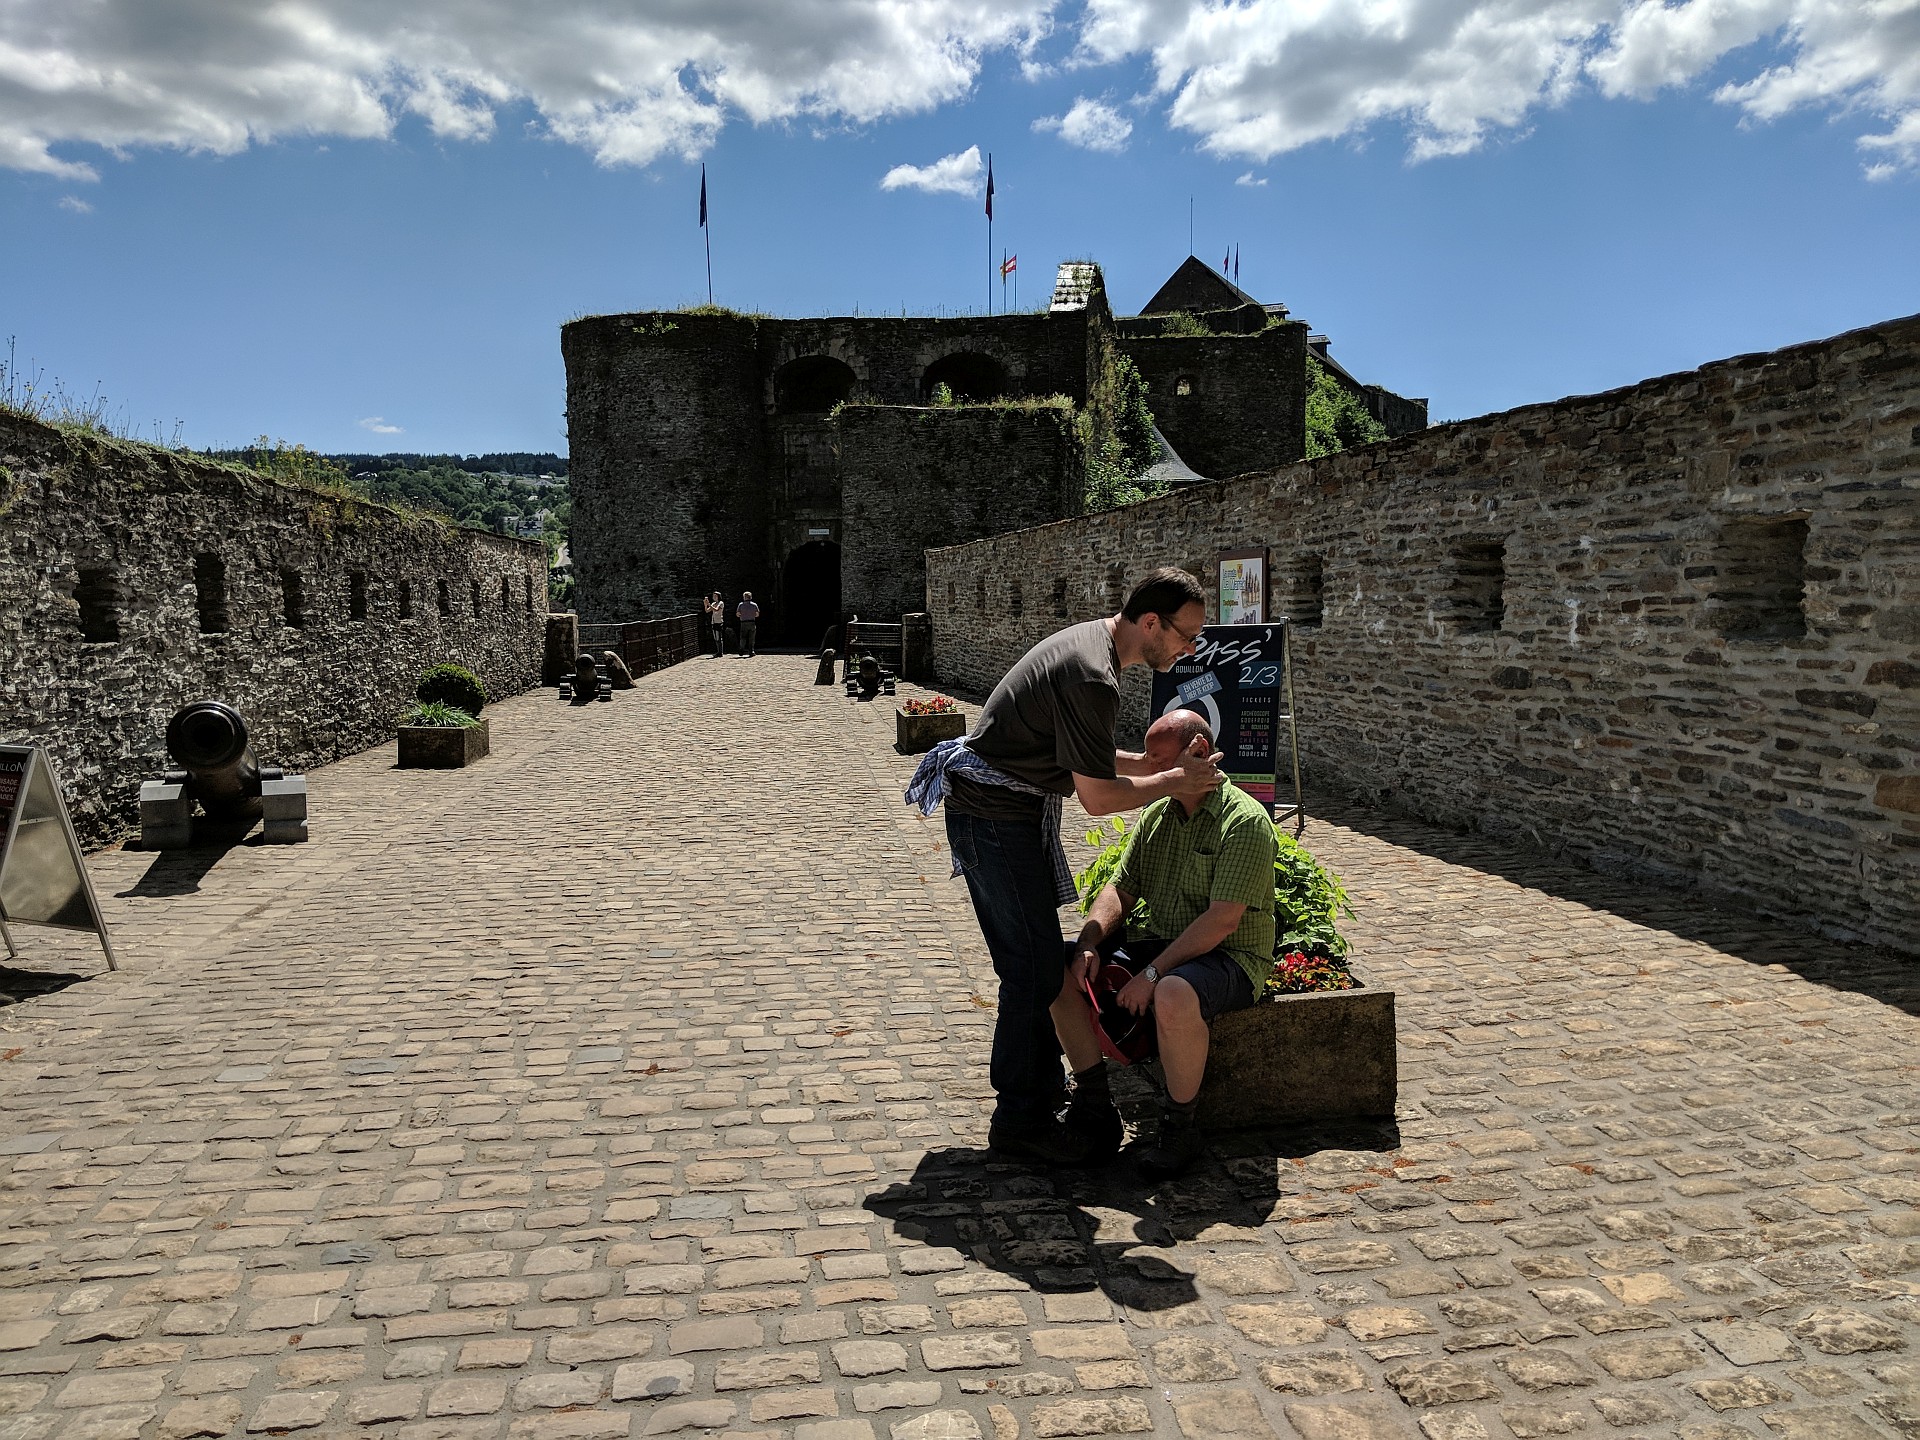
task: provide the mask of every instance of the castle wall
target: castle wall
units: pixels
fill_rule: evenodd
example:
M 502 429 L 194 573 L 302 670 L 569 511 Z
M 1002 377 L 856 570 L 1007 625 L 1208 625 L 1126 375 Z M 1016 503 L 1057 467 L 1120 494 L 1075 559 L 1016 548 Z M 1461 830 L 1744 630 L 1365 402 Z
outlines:
M 1084 485 L 1083 460 L 1071 410 L 1064 406 L 983 406 L 928 408 L 849 406 L 838 413 L 843 498 L 842 600 L 845 607 L 870 619 L 890 620 L 925 608 L 925 549 L 1050 521 L 1079 512 Z M 1034 608 L 1047 598 L 1036 594 Z
M 927 579 L 939 670 L 946 682 L 984 692 L 1032 642 L 1068 621 L 1114 611 L 1125 588 L 1155 564 L 1179 563 L 1209 578 L 1218 549 L 1264 543 L 1272 548 L 1272 609 L 1294 613 L 1301 739 L 1310 780 L 1434 820 L 1556 849 L 1599 866 L 1687 884 L 1912 949 L 1920 948 L 1920 493 L 1920 316 L 1769 354 L 1741 357 L 1620 390 L 1487 416 L 1271 473 L 1200 486 L 1158 501 L 929 553 Z M 1126 725 L 1136 737 L 1145 720 L 1145 672 L 1131 672 Z M 1067 614 L 1007 603 L 1013 585 L 1029 596 L 1059 587 Z
M 679 314 L 599 317 L 572 322 L 561 331 L 567 386 L 573 524 L 570 540 L 583 622 L 625 621 L 681 613 L 712 588 L 734 599 L 745 589 L 771 594 L 774 571 L 766 539 L 770 502 L 757 322 L 747 316 Z
M 253 473 L 151 447 L 80 436 L 0 412 L 0 742 L 45 745 L 56 764 L 77 827 L 88 845 L 106 844 L 138 824 L 138 784 L 166 769 L 164 729 L 175 709 L 192 700 L 216 697 L 236 706 L 247 720 L 261 762 L 302 770 L 390 740 L 424 667 L 448 659 L 474 669 L 492 697 L 511 695 L 537 684 L 547 603 L 543 547 L 277 483 Z M 301 626 L 287 624 L 289 584 L 297 585 Z M 452 613 L 440 613 L 441 583 Z M 326 823 L 322 796 L 313 820 Z
M 760 322 L 761 360 L 765 381 L 764 402 L 770 410 L 774 403 L 774 377 L 781 366 L 808 355 L 827 355 L 848 365 L 857 377 L 856 398 L 884 405 L 918 406 L 928 401 L 920 381 L 930 365 L 946 356 L 962 352 L 984 354 L 1006 370 L 1008 396 L 1016 398 L 1065 395 L 1079 404 L 1085 397 L 1088 377 L 1085 362 L 1086 312 L 1058 315 L 1043 313 L 942 318 L 920 317 L 846 317 L 815 319 L 768 319 Z
M 1285 322 L 1253 335 L 1190 337 L 1124 335 L 1119 342 L 1148 385 L 1148 403 L 1163 434 L 1185 462 L 1201 475 L 1222 478 L 1270 468 L 1305 455 L 1306 325 Z M 1179 394 L 1181 380 L 1189 382 L 1190 394 Z

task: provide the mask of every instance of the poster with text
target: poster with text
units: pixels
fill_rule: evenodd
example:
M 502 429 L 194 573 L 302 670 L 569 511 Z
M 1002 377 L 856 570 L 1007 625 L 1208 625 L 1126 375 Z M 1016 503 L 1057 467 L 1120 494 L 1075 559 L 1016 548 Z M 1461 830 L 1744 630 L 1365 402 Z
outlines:
M 1218 615 L 1220 625 L 1257 625 L 1265 622 L 1267 552 L 1265 547 L 1222 551 L 1218 563 Z
M 1281 759 L 1281 689 L 1285 628 L 1277 624 L 1219 625 L 1203 627 L 1194 654 L 1178 662 L 1167 672 L 1154 674 L 1151 710 L 1155 718 L 1181 708 L 1193 710 L 1207 718 L 1224 757 L 1220 765 L 1231 781 L 1272 811 Z

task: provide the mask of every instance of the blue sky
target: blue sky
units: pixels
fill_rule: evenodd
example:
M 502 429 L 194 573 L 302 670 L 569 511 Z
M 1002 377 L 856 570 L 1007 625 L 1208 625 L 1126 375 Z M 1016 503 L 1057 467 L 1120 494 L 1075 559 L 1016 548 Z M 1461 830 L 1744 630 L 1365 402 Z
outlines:
M 719 8 L 710 33 L 649 18 L 650 4 L 558 0 L 533 19 L 484 6 L 396 3 L 414 25 L 343 39 L 362 7 L 316 0 L 336 25 L 323 35 L 206 33 L 223 0 L 109 0 L 84 27 L 52 0 L 27 0 L 0 20 L 0 200 L 6 217 L 0 336 L 16 336 L 16 363 L 86 394 L 98 387 L 123 423 L 205 447 L 270 435 L 328 450 L 565 450 L 559 324 L 577 313 L 678 306 L 706 298 L 696 189 L 708 165 L 716 300 L 779 313 L 963 312 L 986 303 L 986 234 L 967 150 L 992 151 L 997 186 L 994 248 L 1018 252 L 1023 306 L 1040 304 L 1061 257 L 1098 258 L 1117 310 L 1133 312 L 1187 253 L 1189 195 L 1202 259 L 1239 245 L 1242 286 L 1332 335 L 1334 355 L 1362 378 L 1429 399 L 1440 420 L 1611 386 L 1920 310 L 1920 2 L 1884 5 L 1877 31 L 1848 0 L 1505 0 L 1329 0 L 1313 7 L 1268 0 L 1221 8 L 1116 0 L 1066 10 L 1035 0 L 926 0 L 926 34 L 889 32 L 880 0 L 822 0 L 805 12 Z M 408 52 L 418 31 L 436 32 L 448 53 Z M 1366 29 L 1397 8 L 1399 28 Z

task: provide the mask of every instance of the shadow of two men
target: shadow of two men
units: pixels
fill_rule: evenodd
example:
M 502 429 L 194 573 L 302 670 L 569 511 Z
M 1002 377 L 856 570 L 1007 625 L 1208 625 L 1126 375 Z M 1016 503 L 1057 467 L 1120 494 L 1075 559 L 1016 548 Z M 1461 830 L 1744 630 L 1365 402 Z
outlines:
M 1196 1300 L 1196 1278 L 1228 1293 L 1249 1294 L 1290 1287 L 1266 1282 L 1256 1271 L 1280 1263 L 1272 1250 L 1243 1248 L 1272 1221 L 1286 1222 L 1282 1194 L 1303 1189 L 1296 1163 L 1329 1151 L 1357 1152 L 1355 1165 L 1400 1148 L 1395 1122 L 1348 1120 L 1265 1131 L 1245 1130 L 1216 1138 L 1205 1161 L 1185 1176 L 1155 1185 L 1139 1180 L 1128 1152 L 1103 1169 L 1047 1170 L 967 1147 L 929 1151 L 909 1178 L 867 1197 L 866 1208 L 887 1220 L 904 1244 L 932 1246 L 927 1264 L 959 1269 L 968 1259 L 1044 1293 L 1099 1291 L 1136 1312 L 1163 1312 Z M 938 1251 L 959 1252 L 943 1260 Z

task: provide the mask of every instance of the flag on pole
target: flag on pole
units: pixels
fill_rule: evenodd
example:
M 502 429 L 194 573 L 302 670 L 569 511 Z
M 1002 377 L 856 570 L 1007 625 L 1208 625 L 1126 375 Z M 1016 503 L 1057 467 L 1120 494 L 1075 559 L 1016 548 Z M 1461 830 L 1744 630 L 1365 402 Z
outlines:
M 708 204 L 705 168 L 703 163 L 702 167 L 699 206 L 699 227 L 706 228 L 708 219 Z
M 990 222 L 993 218 L 993 202 L 995 190 L 991 156 L 989 153 L 985 197 L 985 215 Z
M 1239 274 L 1239 249 L 1237 243 L 1234 248 L 1233 261 L 1233 281 L 1237 286 Z
M 1224 276 L 1230 272 L 1231 268 L 1231 248 L 1223 256 L 1222 274 Z
M 1017 254 L 1008 257 L 1002 262 L 1001 271 L 1003 279 L 1017 270 Z

